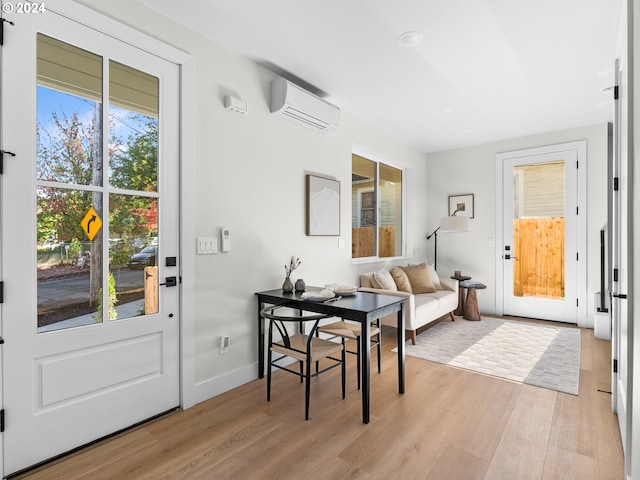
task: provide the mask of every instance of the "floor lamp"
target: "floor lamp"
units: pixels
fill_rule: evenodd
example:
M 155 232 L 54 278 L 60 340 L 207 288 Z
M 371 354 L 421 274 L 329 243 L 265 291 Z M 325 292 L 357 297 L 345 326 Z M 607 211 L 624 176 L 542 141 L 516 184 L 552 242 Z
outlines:
M 426 237 L 427 240 L 434 236 L 434 268 L 437 272 L 437 238 L 438 232 L 443 233 L 448 233 L 468 231 L 469 229 L 469 216 L 456 216 L 457 210 L 450 216 L 442 217 L 440 224 L 433 232 Z

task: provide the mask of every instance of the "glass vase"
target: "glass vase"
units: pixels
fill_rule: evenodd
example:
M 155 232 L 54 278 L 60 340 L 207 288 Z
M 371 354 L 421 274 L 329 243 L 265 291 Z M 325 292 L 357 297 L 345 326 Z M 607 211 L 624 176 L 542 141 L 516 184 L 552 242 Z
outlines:
M 294 289 L 294 287 L 293 283 L 292 283 L 289 275 L 287 275 L 284 282 L 282 286 L 282 289 L 284 293 L 292 293 Z

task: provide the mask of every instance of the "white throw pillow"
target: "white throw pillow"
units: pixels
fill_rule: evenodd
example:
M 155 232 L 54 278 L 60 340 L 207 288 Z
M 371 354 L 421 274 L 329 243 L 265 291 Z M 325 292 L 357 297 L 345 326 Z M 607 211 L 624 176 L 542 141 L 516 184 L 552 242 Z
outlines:
M 429 274 L 434 285 L 437 290 L 441 290 L 442 286 L 440 282 L 439 277 L 435 269 L 433 264 L 427 264 L 427 269 L 428 267 Z
M 373 273 L 373 277 L 383 289 L 397 291 L 397 286 L 390 272 L 386 266 L 384 266 L 377 271 Z

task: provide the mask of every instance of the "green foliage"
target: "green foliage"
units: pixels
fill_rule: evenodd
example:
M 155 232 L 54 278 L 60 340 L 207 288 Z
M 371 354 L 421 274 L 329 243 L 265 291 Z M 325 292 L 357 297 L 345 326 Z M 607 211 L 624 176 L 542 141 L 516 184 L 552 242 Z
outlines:
M 115 309 L 115 305 L 117 304 L 116 284 L 115 277 L 110 272 L 108 280 L 108 313 L 109 321 L 117 320 L 117 313 Z M 98 308 L 96 313 L 93 317 L 96 323 L 101 323 L 103 316 L 103 291 L 100 287 L 98 298 Z
M 82 247 L 82 244 L 78 238 L 74 238 L 70 240 L 69 253 L 69 258 L 73 259 L 74 258 L 80 255 Z
M 125 266 L 131 256 L 134 252 L 129 238 L 125 238 L 123 239 L 119 239 L 112 243 L 110 241 L 109 254 L 109 262 L 110 268 L 121 268 Z
M 110 119 L 109 153 L 108 166 L 102 158 L 101 104 L 94 104 L 81 114 L 73 113 L 70 117 L 63 113 L 53 113 L 51 122 L 45 125 L 39 123 L 37 131 L 37 179 L 71 185 L 103 185 L 102 171 L 110 173 L 109 184 L 115 188 L 147 192 L 157 192 L 158 166 L 158 119 L 130 112 L 127 118 L 117 120 L 143 126 L 145 128 L 131 128 L 132 134 L 124 141 L 115 134 L 119 130 L 114 127 L 115 119 Z M 81 221 L 93 202 L 91 192 L 76 189 L 41 186 L 37 192 L 37 221 L 39 242 L 48 238 L 58 238 L 61 242 L 83 237 Z M 144 237 L 151 232 L 157 232 L 157 199 L 140 196 L 119 194 L 109 196 L 109 234 L 111 238 Z M 89 120 L 81 120 L 87 112 L 93 112 Z

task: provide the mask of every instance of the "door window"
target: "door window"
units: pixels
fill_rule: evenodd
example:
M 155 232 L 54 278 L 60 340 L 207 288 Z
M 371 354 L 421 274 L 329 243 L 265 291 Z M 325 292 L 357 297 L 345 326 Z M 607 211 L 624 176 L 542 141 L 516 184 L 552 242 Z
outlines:
M 514 254 L 513 271 L 513 295 L 519 297 L 529 297 L 562 300 L 565 296 L 565 161 L 556 161 L 513 167 L 513 203 L 514 207 L 513 232 Z
M 95 324 L 158 312 L 158 280 L 157 269 L 158 247 L 158 78 L 113 61 L 108 64 L 108 84 L 105 84 L 103 57 L 42 34 L 37 35 L 37 143 L 36 193 L 38 332 Z M 103 105 L 108 90 L 108 106 Z

